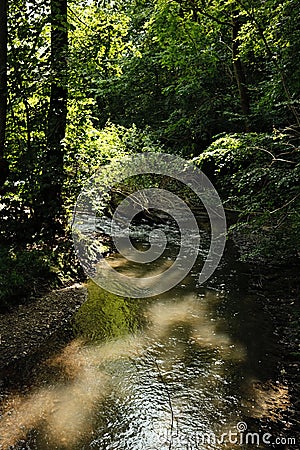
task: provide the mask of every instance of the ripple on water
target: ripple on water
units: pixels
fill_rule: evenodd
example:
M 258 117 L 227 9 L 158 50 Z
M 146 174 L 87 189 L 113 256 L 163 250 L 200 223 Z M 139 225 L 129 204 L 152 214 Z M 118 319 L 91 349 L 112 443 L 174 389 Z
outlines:
M 219 435 L 241 420 L 245 380 L 252 380 L 260 374 L 249 371 L 253 360 L 261 356 L 262 348 L 253 351 L 253 334 L 240 332 L 243 317 L 256 323 L 257 316 L 245 313 L 249 307 L 247 298 L 243 297 L 197 287 L 194 280 L 197 269 L 181 285 L 155 299 L 133 302 L 120 298 L 114 304 L 112 296 L 108 296 L 99 288 L 92 286 L 94 301 L 84 306 L 88 320 L 76 323 L 84 339 L 76 339 L 65 348 L 63 352 L 45 363 L 48 367 L 57 366 L 64 375 L 57 381 L 46 378 L 26 395 L 11 396 L 6 402 L 0 426 L 1 443 L 3 450 L 14 444 L 17 449 L 46 450 L 63 449 L 148 450 L 169 449 L 171 441 L 173 450 L 193 449 L 218 450 L 227 446 L 213 443 L 202 445 L 199 439 L 203 433 Z M 84 334 L 84 327 L 90 328 L 92 317 L 97 317 L 92 334 Z M 86 338 L 95 336 L 97 341 L 91 342 Z M 106 333 L 101 334 L 102 321 Z M 252 355 L 249 362 L 249 347 Z M 285 391 L 281 396 L 287 398 Z M 130 267 L 122 268 L 131 271 Z

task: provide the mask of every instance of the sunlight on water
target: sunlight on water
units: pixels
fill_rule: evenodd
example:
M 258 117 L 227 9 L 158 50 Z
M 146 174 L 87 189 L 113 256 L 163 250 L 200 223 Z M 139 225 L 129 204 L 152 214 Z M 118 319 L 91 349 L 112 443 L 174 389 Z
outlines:
M 61 354 L 46 362 L 50 366 L 60 366 L 67 377 L 67 382 L 38 390 L 23 398 L 18 396 L 7 401 L 6 408 L 0 426 L 1 443 L 3 450 L 25 438 L 28 431 L 42 424 L 53 444 L 67 447 L 71 446 L 88 434 L 92 434 L 94 413 L 102 402 L 116 388 L 111 374 L 107 369 L 107 365 L 118 360 L 137 360 L 144 355 L 150 359 L 151 348 L 160 342 L 167 350 L 160 360 L 152 356 L 158 368 L 158 378 L 172 376 L 172 371 L 177 372 L 176 367 L 184 353 L 184 346 L 180 346 L 180 342 L 176 342 L 176 356 L 174 361 L 174 351 L 168 347 L 174 326 L 189 326 L 189 340 L 201 348 L 208 348 L 217 351 L 222 358 L 245 358 L 243 349 L 236 350 L 228 335 L 218 332 L 216 325 L 210 317 L 208 305 L 216 297 L 207 292 L 207 298 L 200 299 L 193 295 L 182 296 L 175 302 L 162 302 L 154 303 L 144 312 L 148 325 L 144 333 L 129 335 L 117 340 L 112 340 L 101 345 L 86 345 L 78 339 L 70 343 Z M 216 365 L 205 376 L 205 384 L 216 383 L 222 372 L 222 365 Z M 161 430 L 170 428 L 170 410 L 162 410 L 157 418 Z M 178 398 L 173 407 L 180 414 L 180 409 L 184 408 L 185 398 Z M 135 407 L 143 414 L 143 403 L 147 406 L 147 394 L 143 402 Z M 203 373 L 199 380 L 199 388 L 203 390 Z M 144 414 L 147 415 L 147 407 Z
M 48 416 L 49 412 L 53 408 L 54 397 L 48 389 L 44 389 L 34 393 L 27 397 L 16 396 L 7 400 L 6 405 L 2 419 L 0 423 L 0 432 L 1 442 L 0 440 L 1 449 L 7 449 L 15 444 L 19 440 L 24 438 L 29 430 L 35 427 Z
M 107 347 L 103 356 L 99 348 L 86 351 L 75 341 L 68 346 L 60 357 L 50 363 L 60 362 L 64 361 L 64 368 L 71 377 L 70 383 L 56 386 L 55 388 L 43 389 L 24 398 L 16 397 L 7 402 L 7 410 L 4 414 L 0 427 L 1 444 L 3 449 L 7 448 L 26 436 L 26 432 L 42 421 L 46 423 L 54 442 L 68 446 L 73 444 L 89 430 L 90 419 L 94 409 L 102 398 L 107 394 L 109 387 L 109 377 L 96 367 L 95 362 L 99 363 L 108 358 L 118 357 L 118 345 L 113 346 L 113 351 L 111 355 Z
M 169 292 L 147 301 L 133 301 L 107 293 L 93 283 L 89 285 L 90 298 L 82 307 L 75 318 L 74 324 L 80 338 L 74 340 L 60 353 L 44 362 L 46 372 L 54 369 L 55 377 L 48 375 L 26 394 L 12 395 L 4 401 L 0 423 L 0 449 L 5 450 L 11 448 L 37 450 L 71 449 L 76 450 L 132 450 L 183 449 L 218 450 L 237 447 L 212 443 L 203 445 L 198 442 L 199 433 L 220 434 L 234 428 L 246 409 L 249 417 L 271 416 L 267 399 L 268 395 L 277 396 L 279 405 L 288 404 L 288 394 L 283 387 L 278 390 L 265 388 L 252 368 L 252 362 L 260 358 L 263 351 L 260 341 L 253 348 L 253 335 L 246 297 L 230 297 L 217 291 L 196 287 L 192 273 L 181 285 Z M 128 265 L 120 258 L 111 258 L 111 264 L 134 277 L 144 275 L 132 264 Z M 169 258 L 163 258 L 153 271 L 170 266 Z M 260 314 L 253 322 L 253 330 L 265 321 Z M 30 446 L 23 447 L 29 438 Z M 259 394 L 264 389 L 265 396 Z
M 8 399 L 0 426 L 1 448 L 6 449 L 13 445 L 20 439 L 24 439 L 28 431 L 42 422 L 46 424 L 54 443 L 67 446 L 72 445 L 86 433 L 91 432 L 90 425 L 94 410 L 99 406 L 99 402 L 111 391 L 111 377 L 99 368 L 103 363 L 121 358 L 136 357 L 143 349 L 140 338 L 131 337 L 107 343 L 102 346 L 90 347 L 85 347 L 81 341 L 74 341 L 64 349 L 61 355 L 48 362 L 49 366 L 59 364 L 69 377 L 69 382 L 37 391 L 23 398 L 19 396 Z
M 185 299 L 172 305 L 159 303 L 155 304 L 149 312 L 149 317 L 153 325 L 151 332 L 157 337 L 161 337 L 165 335 L 173 324 L 180 323 L 184 323 L 189 325 L 191 330 L 191 340 L 201 347 L 216 349 L 222 354 L 222 358 L 227 356 L 231 359 L 235 359 L 242 361 L 246 356 L 245 349 L 240 345 L 234 344 L 228 335 L 217 330 L 218 323 L 214 319 L 209 317 L 209 307 L 213 301 L 215 302 L 218 297 L 207 290 L 205 297 L 200 300 L 196 295 L 191 294 L 183 298 Z

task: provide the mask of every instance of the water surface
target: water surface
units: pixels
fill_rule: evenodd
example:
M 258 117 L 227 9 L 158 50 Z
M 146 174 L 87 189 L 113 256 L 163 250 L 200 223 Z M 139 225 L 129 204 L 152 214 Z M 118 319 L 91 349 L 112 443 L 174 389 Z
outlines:
M 229 249 L 213 277 L 205 287 L 197 285 L 197 281 L 208 246 L 207 232 L 202 231 L 202 246 L 197 263 L 191 272 L 181 284 L 165 294 L 149 299 L 127 299 L 106 292 L 92 282 L 88 282 L 89 298 L 74 318 L 74 340 L 61 352 L 41 364 L 40 373 L 32 387 L 24 393 L 12 394 L 6 405 L 0 430 L 3 448 L 42 450 L 66 449 L 82 450 L 93 449 L 110 450 L 207 449 L 244 448 L 231 443 L 212 442 L 221 437 L 222 433 L 237 432 L 237 425 L 264 414 L 263 407 L 257 399 L 256 384 L 265 382 L 272 377 L 275 362 L 271 356 L 274 343 L 270 322 L 256 300 L 247 293 L 245 268 L 237 262 L 236 252 Z M 170 265 L 178 250 L 175 231 L 171 229 L 168 249 L 150 268 L 128 262 L 118 254 L 109 256 L 110 264 L 129 276 L 143 276 L 164 269 Z M 145 245 L 142 234 L 135 237 L 135 245 L 141 248 Z

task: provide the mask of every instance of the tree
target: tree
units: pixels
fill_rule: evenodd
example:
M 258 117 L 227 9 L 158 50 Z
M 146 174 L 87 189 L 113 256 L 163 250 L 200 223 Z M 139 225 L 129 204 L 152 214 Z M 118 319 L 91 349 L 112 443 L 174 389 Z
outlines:
M 67 79 L 68 61 L 67 63 L 68 49 L 68 31 L 67 0 L 51 0 L 51 83 L 50 102 L 47 122 L 45 163 L 42 176 L 41 187 L 42 213 L 42 223 L 46 219 L 48 229 L 55 230 L 57 219 L 60 215 L 62 204 L 62 190 L 64 175 L 64 146 L 63 141 L 65 137 L 67 116 L 67 100 L 68 96 Z
M 4 183 L 8 175 L 9 171 L 7 162 L 4 158 L 5 144 L 6 120 L 7 112 L 7 0 L 0 0 L 0 188 Z
M 250 100 L 248 91 L 246 83 L 246 79 L 244 70 L 242 62 L 239 54 L 240 42 L 239 35 L 241 28 L 240 20 L 236 11 L 233 11 L 232 16 L 232 56 L 234 71 L 235 75 L 240 98 L 241 108 L 243 114 L 245 118 L 245 131 L 249 131 L 249 121 L 248 117 L 250 113 Z

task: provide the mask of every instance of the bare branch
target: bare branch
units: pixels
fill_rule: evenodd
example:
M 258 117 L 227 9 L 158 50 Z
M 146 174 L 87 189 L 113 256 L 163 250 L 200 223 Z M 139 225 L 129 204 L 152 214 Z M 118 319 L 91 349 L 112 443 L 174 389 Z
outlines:
M 274 214 L 274 213 L 279 211 L 285 208 L 295 201 L 300 195 L 300 193 L 299 193 L 290 200 L 282 206 L 272 211 L 270 211 L 270 214 Z

